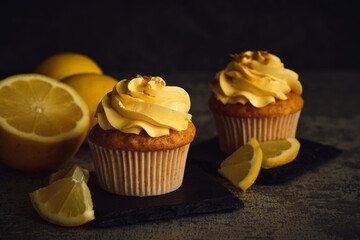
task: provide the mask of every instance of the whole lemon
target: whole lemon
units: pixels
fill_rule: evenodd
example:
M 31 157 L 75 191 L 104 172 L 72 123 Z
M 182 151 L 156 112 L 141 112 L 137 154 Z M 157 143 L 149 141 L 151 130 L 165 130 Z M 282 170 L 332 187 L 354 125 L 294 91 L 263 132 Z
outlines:
M 70 53 L 59 53 L 51 56 L 47 58 L 39 64 L 34 72 L 46 75 L 55 79 L 60 80 L 66 77 L 74 74 L 87 73 L 92 73 L 103 74 L 102 70 L 94 60 L 85 55 L 77 53 L 73 53 L 69 52 Z
M 63 82 L 69 85 L 74 88 L 77 92 L 84 100 L 87 104 L 90 112 L 90 126 L 89 130 L 95 125 L 96 125 L 98 121 L 95 117 L 96 110 L 98 105 L 101 100 L 107 93 L 111 91 L 118 81 L 118 80 L 106 75 L 92 74 L 76 74 L 78 75 L 73 75 L 61 80 Z

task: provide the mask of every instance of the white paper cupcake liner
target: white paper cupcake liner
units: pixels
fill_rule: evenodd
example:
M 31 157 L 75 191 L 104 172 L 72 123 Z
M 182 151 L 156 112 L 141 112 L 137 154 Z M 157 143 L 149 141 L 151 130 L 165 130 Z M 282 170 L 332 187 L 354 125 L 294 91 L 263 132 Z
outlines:
M 116 194 L 131 196 L 151 196 L 165 194 L 176 190 L 182 185 L 187 155 L 190 144 L 174 149 L 150 152 L 116 150 L 104 148 L 89 141 L 90 148 L 93 155 L 96 174 L 99 184 L 103 189 Z
M 220 148 L 222 151 L 230 154 L 242 145 L 246 144 L 253 136 L 259 141 L 263 141 L 283 139 L 291 137 L 295 137 L 297 126 L 301 111 L 301 110 L 295 113 L 278 117 L 260 118 L 243 118 L 226 116 L 218 114 L 214 112 L 213 113 L 218 133 L 219 143 Z

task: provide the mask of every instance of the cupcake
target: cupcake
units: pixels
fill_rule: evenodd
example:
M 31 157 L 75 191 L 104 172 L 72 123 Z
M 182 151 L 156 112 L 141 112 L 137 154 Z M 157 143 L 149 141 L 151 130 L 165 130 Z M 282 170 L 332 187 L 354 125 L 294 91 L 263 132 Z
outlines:
M 196 130 L 194 125 L 191 121 L 191 116 L 188 112 L 190 108 L 190 98 L 186 91 L 180 87 L 168 86 L 161 77 L 138 76 L 131 80 L 124 79 L 117 83 L 111 92 L 104 96 L 98 106 L 96 114 L 99 123 L 91 129 L 88 138 L 89 145 L 94 159 L 94 164 L 98 182 L 103 189 L 116 194 L 130 196 L 149 196 L 160 195 L 174 191 L 182 185 L 187 155 L 190 144 L 194 139 Z
M 220 149 L 224 152 L 231 153 L 254 137 L 261 141 L 284 139 L 291 137 L 295 137 L 298 121 L 304 102 L 301 96 L 302 92 L 302 86 L 298 80 L 298 74 L 291 70 L 284 68 L 284 65 L 279 58 L 265 51 L 246 51 L 239 54 L 232 55 L 233 59 L 226 67 L 225 69 L 218 72 L 213 79 L 210 85 L 212 93 L 208 103 L 210 109 L 213 114 L 218 134 L 218 138 Z

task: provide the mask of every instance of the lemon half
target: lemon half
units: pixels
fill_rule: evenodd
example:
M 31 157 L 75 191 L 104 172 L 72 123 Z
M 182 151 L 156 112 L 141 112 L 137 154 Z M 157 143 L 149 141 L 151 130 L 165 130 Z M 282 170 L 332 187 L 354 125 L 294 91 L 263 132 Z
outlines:
M 68 161 L 75 155 L 85 138 L 89 127 L 89 111 L 87 105 L 74 89 L 65 84 L 43 75 L 37 74 L 21 74 L 12 76 L 0 81 L 0 160 L 4 163 L 13 168 L 25 171 L 40 171 L 53 169 Z

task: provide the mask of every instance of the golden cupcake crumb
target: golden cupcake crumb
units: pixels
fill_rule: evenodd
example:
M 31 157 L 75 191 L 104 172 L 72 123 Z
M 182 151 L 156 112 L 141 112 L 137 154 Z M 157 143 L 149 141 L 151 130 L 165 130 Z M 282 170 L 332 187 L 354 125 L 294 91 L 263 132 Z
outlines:
M 286 94 L 287 98 L 286 100 L 278 100 L 274 103 L 261 108 L 257 108 L 251 105 L 249 102 L 245 104 L 240 103 L 234 104 L 224 104 L 220 101 L 216 99 L 215 95 L 212 95 L 208 103 L 211 110 L 220 114 L 235 117 L 241 117 L 245 118 L 254 117 L 276 117 L 294 113 L 302 109 L 304 102 L 303 98 L 299 95 L 292 92 Z
M 170 130 L 170 134 L 163 136 L 154 138 L 149 136 L 144 130 L 139 135 L 135 134 L 129 134 L 116 130 L 103 130 L 98 124 L 90 131 L 89 136 L 89 140 L 101 146 L 111 149 L 118 149 L 130 151 L 155 151 L 167 149 L 172 149 L 180 147 L 192 142 L 195 136 L 196 130 L 194 124 L 189 121 L 188 128 L 182 131 Z

